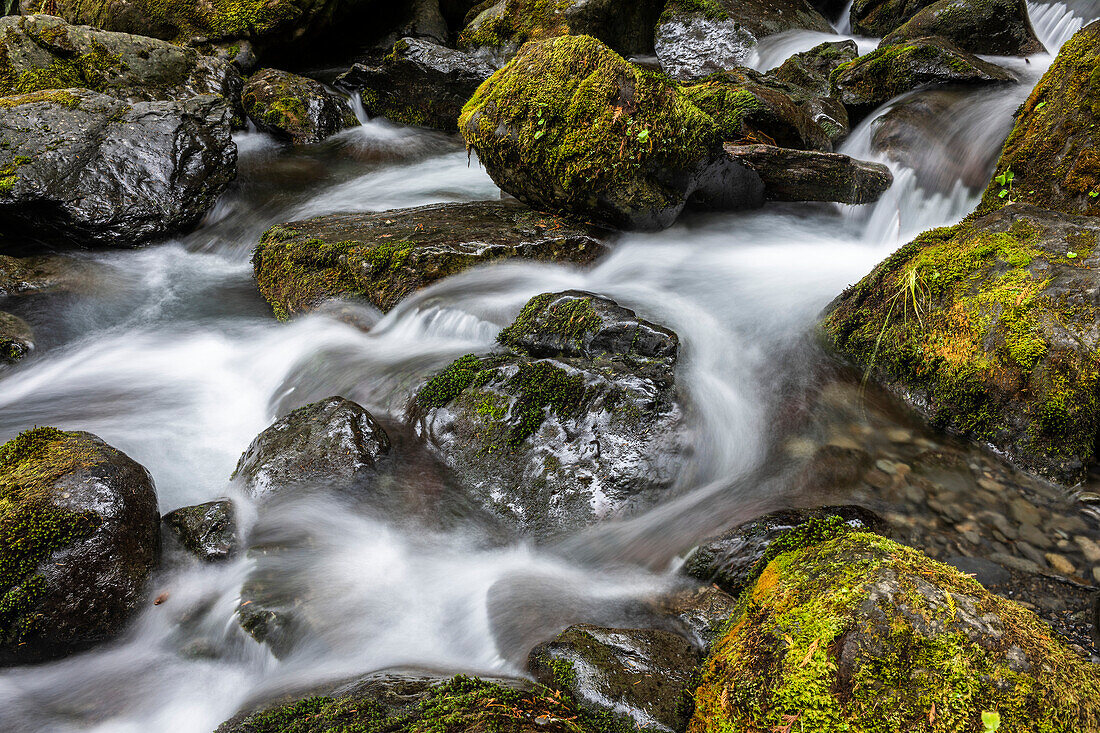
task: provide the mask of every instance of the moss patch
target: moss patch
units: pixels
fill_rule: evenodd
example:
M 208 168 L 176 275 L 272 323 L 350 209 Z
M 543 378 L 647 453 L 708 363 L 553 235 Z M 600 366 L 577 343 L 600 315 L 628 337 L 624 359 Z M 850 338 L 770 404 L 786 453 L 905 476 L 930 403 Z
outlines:
M 466 28 L 459 36 L 458 43 L 460 48 L 495 47 L 518 47 L 529 40 L 538 40 L 571 33 L 562 11 L 573 5 L 573 0 L 507 0 L 502 13 L 488 18 L 477 26 Z
M 602 320 L 594 309 L 590 298 L 580 297 L 562 300 L 551 304 L 554 294 L 542 294 L 531 299 L 523 308 L 515 320 L 498 334 L 498 343 L 510 348 L 523 349 L 522 344 L 535 334 L 559 338 L 562 344 L 577 348 L 581 346 L 586 335 L 596 333 L 602 326 Z

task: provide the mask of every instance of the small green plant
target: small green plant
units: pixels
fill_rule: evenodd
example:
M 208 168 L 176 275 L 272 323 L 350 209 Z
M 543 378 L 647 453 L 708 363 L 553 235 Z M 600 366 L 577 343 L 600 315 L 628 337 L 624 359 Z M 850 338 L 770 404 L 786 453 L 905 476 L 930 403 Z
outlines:
M 1014 178 L 1014 172 L 1009 168 L 999 175 L 994 179 L 1002 188 L 998 195 L 1002 199 L 1006 199 L 1011 203 L 1014 199 L 1011 197 Z
M 893 322 L 894 313 L 900 303 L 903 318 L 908 319 L 911 310 L 918 323 L 918 327 L 923 331 L 926 308 L 925 304 L 930 297 L 928 285 L 916 267 L 910 267 L 902 276 L 893 296 L 888 300 L 888 308 L 862 379 L 861 390 L 865 387 L 887 331 Z M 934 278 L 939 273 L 933 273 Z
M 1039 111 L 1040 110 L 1047 105 L 1045 101 L 1036 105 L 1035 110 L 1035 111 Z
M 999 729 L 1001 725 L 1001 719 L 998 712 L 988 711 L 984 711 L 981 715 L 981 719 L 984 727 L 982 733 L 996 733 Z

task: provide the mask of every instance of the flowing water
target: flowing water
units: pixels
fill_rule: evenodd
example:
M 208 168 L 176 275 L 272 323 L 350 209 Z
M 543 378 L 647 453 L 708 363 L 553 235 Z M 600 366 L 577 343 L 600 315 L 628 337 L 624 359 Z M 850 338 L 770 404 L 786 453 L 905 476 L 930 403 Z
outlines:
M 36 424 L 92 431 L 145 465 L 156 479 L 161 512 L 229 495 L 238 501 L 249 526 L 256 513 L 227 481 L 237 459 L 254 436 L 287 410 L 336 393 L 361 403 L 389 424 L 398 424 L 408 394 L 428 375 L 462 354 L 492 349 L 497 331 L 536 293 L 575 287 L 604 294 L 677 331 L 684 346 L 678 376 L 696 410 L 696 463 L 675 499 L 638 517 L 546 547 L 493 543 L 473 529 L 431 530 L 352 510 L 333 499 L 310 497 L 265 518 L 263 531 L 314 537 L 310 551 L 292 559 L 314 638 L 302 649 L 279 661 L 240 630 L 234 615 L 249 558 L 216 567 L 179 564 L 161 570 L 154 584 L 169 600 L 144 612 L 124 639 L 66 660 L 0 672 L 0 731 L 211 731 L 249 699 L 308 682 L 411 663 L 456 671 L 521 673 L 498 649 L 490 626 L 489 591 L 501 579 L 525 577 L 612 610 L 672 586 L 675 558 L 698 537 L 799 497 L 770 459 L 785 438 L 783 415 L 793 395 L 813 383 L 822 363 L 809 335 L 817 314 L 834 296 L 920 230 L 957 221 L 975 206 L 979 192 L 958 181 L 928 189 L 915 171 L 893 164 L 896 184 L 878 204 L 866 207 L 772 205 L 751 213 L 696 215 L 661 233 L 624 235 L 592 269 L 513 262 L 465 272 L 417 294 L 384 316 L 364 306 L 277 323 L 254 289 L 248 255 L 262 231 L 274 223 L 336 211 L 373 211 L 439 202 L 497 198 L 500 192 L 454 137 L 366 119 L 361 126 L 307 151 L 287 151 L 257 133 L 240 134 L 240 179 L 198 230 L 183 239 L 135 251 L 86 254 L 92 275 L 79 294 L 16 302 L 12 307 L 40 334 L 40 349 L 24 363 L 0 375 L 0 440 Z M 962 94 L 937 121 L 944 134 L 944 157 L 967 156 L 989 170 L 1017 108 L 1052 59 L 1002 60 L 1024 78 L 1021 85 Z M 1088 19 L 1076 6 L 1029 4 L 1041 38 L 1053 51 Z M 824 40 L 822 34 L 794 34 L 761 47 L 754 64 L 765 69 Z M 873 116 L 853 133 L 841 152 L 870 159 Z

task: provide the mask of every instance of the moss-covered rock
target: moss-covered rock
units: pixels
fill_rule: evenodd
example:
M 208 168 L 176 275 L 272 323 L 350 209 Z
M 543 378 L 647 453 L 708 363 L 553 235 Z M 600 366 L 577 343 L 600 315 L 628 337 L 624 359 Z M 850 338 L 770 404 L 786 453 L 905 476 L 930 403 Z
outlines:
M 475 7 L 474 16 L 458 38 L 458 47 L 484 57 L 498 67 L 510 58 L 527 42 L 565 35 L 586 35 L 596 37 L 622 55 L 651 53 L 653 45 L 653 30 L 662 9 L 662 0 L 495 0 Z
M 451 469 L 462 488 L 513 530 L 539 538 L 554 536 L 653 504 L 671 488 L 687 458 L 683 409 L 673 376 L 675 353 L 670 333 L 611 303 L 586 293 L 589 302 L 570 293 L 535 296 L 513 325 L 502 333 L 502 342 L 515 346 L 516 352 L 465 356 L 431 378 L 416 394 L 409 408 L 418 432 Z M 622 354 L 631 329 L 640 338 Z M 613 314 L 618 322 L 605 328 L 601 314 Z M 544 333 L 530 335 L 528 325 Z
M 258 288 L 280 319 L 311 310 L 327 298 L 363 298 L 386 312 L 417 289 L 474 266 L 516 257 L 550 261 L 590 262 L 604 249 L 596 229 L 533 211 L 513 202 L 481 202 L 458 204 L 441 204 L 372 214 L 336 214 L 280 225 L 266 232 L 252 257 Z
M 249 78 L 242 91 L 242 102 L 247 115 L 259 129 L 298 145 L 306 145 L 316 143 L 345 128 L 357 125 L 358 121 L 346 99 L 325 89 L 323 85 L 312 79 L 274 69 L 263 69 Z
M 880 38 L 899 27 L 926 7 L 933 4 L 937 0 L 854 0 L 850 12 L 850 22 L 853 32 L 865 36 Z
M 452 49 L 421 39 L 405 38 L 395 43 L 391 52 L 377 65 L 356 64 L 336 81 L 340 87 L 359 92 L 365 111 L 372 116 L 382 116 L 399 123 L 429 127 L 450 132 L 457 130 L 458 118 L 464 105 L 495 69 L 475 55 Z
M 91 434 L 44 427 L 26 431 L 0 447 L 0 664 L 18 664 L 61 656 L 117 635 L 142 602 L 148 575 L 159 559 L 159 515 L 152 479 L 144 468 Z
M 24 320 L 10 313 L 0 312 L 0 365 L 7 364 L 12 364 L 29 354 L 34 348 L 34 335 L 32 329 Z
M 460 132 L 501 189 L 536 208 L 575 214 L 617 228 L 657 229 L 671 224 L 690 200 L 721 208 L 760 206 L 759 179 L 721 153 L 721 132 L 715 122 L 661 75 L 635 67 L 592 36 L 569 36 L 527 44 L 513 60 L 485 82 L 465 107 L 459 121 Z
M 1044 52 L 1045 48 L 1037 37 L 1031 25 L 1025 0 L 939 0 L 918 13 L 883 39 L 882 45 L 892 45 L 931 36 L 943 37 L 969 53 L 1005 56 L 1024 56 Z
M 534 648 L 529 656 L 528 669 L 540 684 L 566 692 L 584 709 L 630 718 L 641 729 L 663 731 L 683 731 L 692 713 L 691 697 L 695 673 L 702 659 L 701 651 L 684 637 L 664 630 L 604 628 L 587 624 L 569 626 L 553 639 Z
M 990 729 L 982 720 L 999 719 L 1001 733 L 1051 733 L 1095 729 L 1100 723 L 1100 668 L 1072 652 L 1044 622 L 1015 602 L 991 594 L 973 579 L 916 551 L 873 534 L 847 533 L 825 542 L 794 548 L 773 558 L 741 599 L 741 609 L 706 661 L 695 697 L 695 713 L 689 733 L 733 733 L 802 727 L 820 733 L 883 733 L 908 730 L 981 733 Z
M 853 119 L 862 119 L 875 108 L 904 93 L 922 87 L 953 85 L 979 85 L 1016 82 L 1016 77 L 1008 71 L 965 52 L 944 39 L 925 38 L 880 48 L 872 53 L 840 66 L 833 73 L 831 80 L 833 95 L 847 107 Z
M 1055 61 L 1021 108 L 997 166 L 996 172 L 984 194 L 979 211 L 988 212 L 1011 201 L 1024 202 L 1069 213 L 1093 216 L 1100 215 L 1100 24 L 1099 20 L 1085 27 L 1064 44 Z
M 98 274 L 95 263 L 66 256 L 55 256 L 13 257 L 0 254 L 0 297 L 9 297 L 68 291 L 78 291 L 90 283 L 94 283 Z M 0 250 L 4 249 L 4 242 L 0 239 Z
M 838 153 L 796 150 L 761 144 L 741 145 L 727 144 L 724 149 L 734 159 L 756 172 L 764 183 L 766 199 L 780 201 L 825 201 L 857 205 L 876 202 L 893 183 L 893 175 L 884 164 L 860 161 Z

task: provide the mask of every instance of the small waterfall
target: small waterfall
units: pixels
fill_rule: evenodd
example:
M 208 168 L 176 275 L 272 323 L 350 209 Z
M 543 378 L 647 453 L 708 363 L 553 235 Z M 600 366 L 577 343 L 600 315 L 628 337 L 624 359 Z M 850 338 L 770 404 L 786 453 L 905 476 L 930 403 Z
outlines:
M 1049 3 L 1029 1 L 1027 6 L 1032 25 L 1040 40 L 1050 53 L 1057 53 L 1058 49 L 1088 22 L 1100 16 L 1100 7 L 1095 8 L 1092 17 L 1086 18 L 1080 16 L 1064 3 L 1058 2 Z

